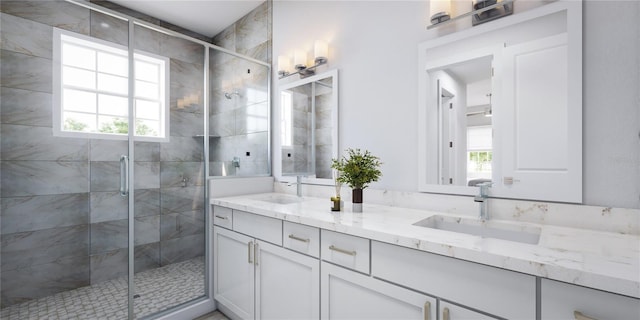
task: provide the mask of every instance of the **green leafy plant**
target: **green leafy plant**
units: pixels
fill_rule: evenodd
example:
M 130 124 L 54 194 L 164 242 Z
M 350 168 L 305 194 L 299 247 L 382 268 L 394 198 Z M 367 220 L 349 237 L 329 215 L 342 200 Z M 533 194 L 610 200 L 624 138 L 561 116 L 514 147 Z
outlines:
M 339 176 L 337 177 L 337 181 L 348 185 L 353 189 L 363 189 L 367 187 L 369 183 L 373 182 L 378 180 L 382 174 L 379 168 L 382 163 L 379 158 L 373 155 L 367 149 L 363 152 L 359 149 L 352 149 L 350 148 L 346 150 L 348 156 L 344 156 L 340 159 L 332 159 L 332 163 L 331 167 L 339 172 Z

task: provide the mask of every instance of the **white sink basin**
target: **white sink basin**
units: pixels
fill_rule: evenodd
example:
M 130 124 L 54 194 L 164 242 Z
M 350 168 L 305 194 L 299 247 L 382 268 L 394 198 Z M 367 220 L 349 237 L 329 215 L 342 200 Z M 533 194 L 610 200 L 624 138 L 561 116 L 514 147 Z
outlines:
M 460 218 L 435 215 L 417 222 L 412 225 L 423 227 L 436 229 L 478 236 L 485 238 L 492 238 L 531 244 L 538 244 L 540 236 L 540 228 L 536 227 L 513 224 L 503 223 L 492 221 L 483 221 L 478 219 Z
M 255 200 L 267 202 L 277 204 L 289 204 L 302 202 L 302 198 L 297 197 L 297 196 L 286 195 L 282 194 L 284 195 L 269 195 L 264 197 L 258 198 L 255 199 Z

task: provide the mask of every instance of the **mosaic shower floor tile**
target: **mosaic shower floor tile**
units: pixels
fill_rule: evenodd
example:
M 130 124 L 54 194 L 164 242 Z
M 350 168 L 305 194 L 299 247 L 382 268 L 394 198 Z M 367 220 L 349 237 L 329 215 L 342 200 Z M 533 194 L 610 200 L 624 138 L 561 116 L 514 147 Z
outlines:
M 118 320 L 127 318 L 127 277 L 123 277 L 111 280 L 11 306 L 0 310 L 0 319 L 6 320 L 45 319 L 49 320 L 88 319 L 114 319 Z M 189 301 L 204 295 L 205 272 L 204 257 L 199 257 L 193 259 L 138 273 L 134 277 L 135 288 L 134 311 L 137 319 Z

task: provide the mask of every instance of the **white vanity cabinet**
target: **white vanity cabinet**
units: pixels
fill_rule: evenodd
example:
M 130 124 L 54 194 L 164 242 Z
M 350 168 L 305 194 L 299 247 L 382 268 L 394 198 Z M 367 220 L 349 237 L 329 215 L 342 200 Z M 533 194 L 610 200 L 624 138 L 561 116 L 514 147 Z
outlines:
M 428 293 L 446 301 L 451 301 L 458 305 L 463 306 L 502 318 L 515 319 L 536 319 L 536 278 L 532 276 L 448 257 L 375 241 L 371 241 L 371 272 L 372 276 L 422 292 Z M 469 312 L 456 311 L 463 320 L 471 310 L 464 310 Z M 451 313 L 458 308 L 450 307 Z
M 388 283 L 326 262 L 322 262 L 321 270 L 321 311 L 322 319 L 398 319 L 435 320 L 437 303 L 435 298 Z
M 541 319 L 548 319 L 568 320 L 570 319 L 583 320 L 598 319 L 596 320 L 633 319 L 640 319 L 640 299 L 633 298 L 602 291 L 547 279 L 542 279 L 541 284 Z
M 292 251 L 282 247 L 282 221 L 233 209 L 233 230 L 225 229 L 218 225 L 214 226 L 213 248 L 214 262 L 213 270 L 214 280 L 214 299 L 223 307 L 220 309 L 231 311 L 230 317 L 244 319 L 319 319 L 319 286 L 320 272 L 318 259 Z M 223 224 L 232 219 L 221 219 Z

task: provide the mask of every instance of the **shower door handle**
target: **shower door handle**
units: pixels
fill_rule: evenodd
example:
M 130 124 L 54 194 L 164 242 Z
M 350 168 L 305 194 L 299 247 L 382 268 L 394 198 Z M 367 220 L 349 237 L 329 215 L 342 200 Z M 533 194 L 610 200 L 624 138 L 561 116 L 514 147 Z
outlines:
M 124 155 L 121 155 L 120 160 L 120 194 L 121 196 L 126 197 L 129 193 L 129 165 L 128 160 L 129 160 L 128 156 Z

